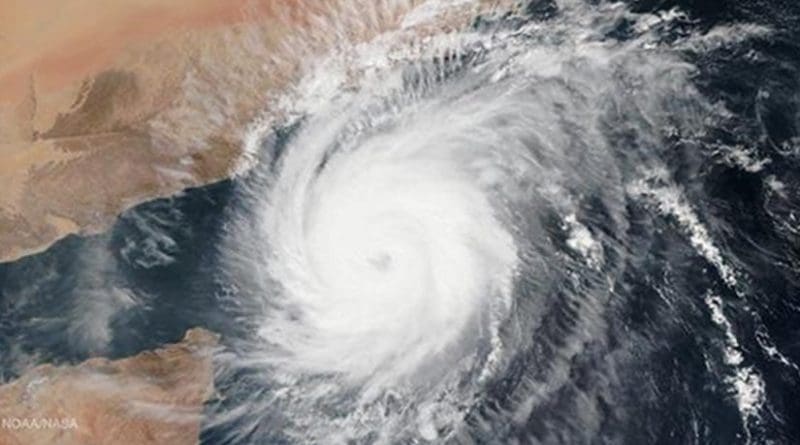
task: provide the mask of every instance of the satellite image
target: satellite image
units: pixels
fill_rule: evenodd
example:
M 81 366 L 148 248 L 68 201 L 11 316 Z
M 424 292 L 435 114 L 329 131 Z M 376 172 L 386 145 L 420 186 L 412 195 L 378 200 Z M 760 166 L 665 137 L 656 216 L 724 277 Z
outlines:
M 357 445 L 800 444 L 800 1 L 784 0 L 0 0 L 0 445 Z

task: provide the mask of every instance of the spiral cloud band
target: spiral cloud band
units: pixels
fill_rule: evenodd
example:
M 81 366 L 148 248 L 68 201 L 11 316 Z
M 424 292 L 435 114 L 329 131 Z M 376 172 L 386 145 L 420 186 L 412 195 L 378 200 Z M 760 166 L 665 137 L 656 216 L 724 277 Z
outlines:
M 257 333 L 241 342 L 222 370 L 222 380 L 252 379 L 258 391 L 245 393 L 216 423 L 245 419 L 231 434 L 240 439 L 260 430 L 263 440 L 308 439 L 335 443 L 434 440 L 457 435 L 469 419 L 473 436 L 495 406 L 485 401 L 488 386 L 503 374 L 512 418 L 525 419 L 552 394 L 570 386 L 569 368 L 587 346 L 605 347 L 603 316 L 627 257 L 634 255 L 626 207 L 630 200 L 663 196 L 648 173 L 663 168 L 657 150 L 668 137 L 695 135 L 720 112 L 691 86 L 693 67 L 671 49 L 659 47 L 659 32 L 676 17 L 631 14 L 621 5 L 560 1 L 558 18 L 548 22 L 507 20 L 462 32 L 436 34 L 419 41 L 400 33 L 387 33 L 371 42 L 350 46 L 309 66 L 296 91 L 280 101 L 288 120 L 255 126 L 251 140 L 262 159 L 239 188 L 243 206 L 234 206 L 225 251 L 244 327 Z M 630 37 L 619 41 L 605 38 L 623 16 L 631 23 Z M 575 424 L 590 425 L 593 409 L 575 409 L 587 417 Z M 682 43 L 687 47 L 706 43 L 688 38 Z
M 356 145 L 329 155 L 329 141 L 318 139 L 318 135 L 342 133 L 336 124 L 325 123 L 329 117 L 308 123 L 308 131 L 290 147 L 266 213 L 265 229 L 275 253 L 269 269 L 286 291 L 286 301 L 300 309 L 299 320 L 289 322 L 266 321 L 265 335 L 291 351 L 293 365 L 317 372 L 339 372 L 350 378 L 372 377 L 387 381 L 407 376 L 447 351 L 455 357 L 470 351 L 458 339 L 495 338 L 498 320 L 508 309 L 512 276 L 516 260 L 515 243 L 491 200 L 492 189 L 502 178 L 502 159 L 496 159 L 508 143 L 503 134 L 491 129 L 494 113 L 474 106 L 448 111 L 435 104 L 402 111 L 391 127 L 378 134 L 357 135 Z

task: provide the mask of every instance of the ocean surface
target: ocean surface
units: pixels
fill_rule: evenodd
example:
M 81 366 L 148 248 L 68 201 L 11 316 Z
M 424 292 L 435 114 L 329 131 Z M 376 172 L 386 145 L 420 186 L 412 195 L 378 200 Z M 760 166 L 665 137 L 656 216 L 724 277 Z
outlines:
M 203 444 L 288 443 L 643 444 L 800 444 L 800 3 L 789 1 L 643 1 L 627 3 L 531 1 L 520 14 L 476 18 L 468 32 L 431 39 L 370 68 L 358 88 L 334 88 L 316 104 L 297 108 L 298 119 L 261 129 L 254 167 L 238 177 L 132 207 L 101 235 L 65 237 L 45 252 L 0 265 L 0 379 L 4 383 L 40 363 L 76 363 L 94 356 L 122 358 L 180 339 L 188 328 L 201 326 L 222 334 L 223 349 L 215 360 L 218 397 L 206 404 Z M 327 82 L 338 65 L 323 64 L 307 78 Z

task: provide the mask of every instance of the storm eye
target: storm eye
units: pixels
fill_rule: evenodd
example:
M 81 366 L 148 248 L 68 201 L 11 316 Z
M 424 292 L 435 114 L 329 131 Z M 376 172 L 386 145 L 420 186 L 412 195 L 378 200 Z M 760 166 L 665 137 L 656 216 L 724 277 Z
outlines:
M 367 260 L 368 264 L 380 272 L 388 272 L 392 265 L 393 261 L 393 257 L 389 253 L 385 252 L 381 252 L 368 258 Z

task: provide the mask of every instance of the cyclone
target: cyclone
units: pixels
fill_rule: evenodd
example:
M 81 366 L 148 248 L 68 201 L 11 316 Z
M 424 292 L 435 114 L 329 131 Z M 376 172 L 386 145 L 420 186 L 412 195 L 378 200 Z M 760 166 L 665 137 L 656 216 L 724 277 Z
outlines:
M 331 153 L 332 141 L 318 138 L 341 133 L 341 124 L 327 117 L 321 122 L 308 122 L 308 136 L 302 134 L 289 150 L 264 213 L 264 225 L 274 257 L 270 259 L 270 272 L 285 292 L 285 304 L 294 305 L 299 312 L 297 323 L 271 319 L 265 322 L 265 338 L 277 339 L 292 356 L 289 361 L 303 369 L 320 372 L 338 372 L 350 378 L 394 379 L 410 375 L 425 362 L 447 354 L 448 349 L 465 349 L 460 338 L 496 337 L 497 318 L 506 314 L 516 257 L 514 241 L 491 200 L 492 189 L 501 179 L 502 159 L 491 159 L 512 141 L 493 131 L 489 121 L 498 118 L 473 107 L 451 110 L 447 122 L 437 123 L 435 117 L 446 111 L 434 104 L 402 111 L 391 128 L 361 130 L 350 148 L 341 140 Z
M 718 3 L 580 0 L 333 0 L 324 2 L 267 2 L 277 28 L 261 29 L 257 23 L 237 25 L 220 43 L 231 60 L 198 60 L 184 86 L 197 94 L 175 110 L 198 108 L 216 125 L 238 116 L 239 103 L 263 107 L 241 130 L 242 154 L 232 165 L 233 177 L 130 208 L 107 232 L 67 239 L 42 253 L 0 267 L 0 378 L 41 363 L 78 363 L 101 354 L 113 360 L 125 357 L 171 359 L 162 348 L 197 326 L 219 334 L 219 344 L 207 358 L 184 343 L 173 346 L 213 368 L 214 391 L 209 390 L 199 423 L 201 444 L 601 444 L 682 443 L 791 444 L 800 442 L 800 271 L 800 44 L 800 7 L 769 0 Z M 177 401 L 156 411 L 184 423 L 190 413 Z M 208 158 L 185 158 L 186 163 L 201 170 Z M 150 403 L 132 404 L 139 416 Z
M 249 211 L 233 214 L 229 240 L 231 281 L 244 282 L 257 315 L 249 318 L 256 335 L 244 344 L 248 365 L 259 369 L 272 389 L 238 407 L 257 430 L 263 417 L 279 416 L 292 426 L 269 438 L 292 437 L 345 443 L 349 440 L 394 443 L 402 437 L 437 441 L 457 436 L 484 401 L 481 394 L 492 381 L 510 370 L 540 342 L 546 345 L 539 360 L 526 365 L 550 388 L 568 384 L 562 371 L 603 328 L 602 316 L 627 252 L 625 202 L 663 184 L 657 173 L 664 166 L 652 149 L 671 137 L 700 135 L 704 124 L 722 114 L 690 84 L 694 67 L 671 48 L 659 46 L 660 33 L 675 17 L 632 14 L 619 4 L 594 7 L 578 2 L 563 2 L 555 20 L 496 21 L 456 34 L 432 35 L 419 42 L 396 32 L 329 56 L 311 66 L 292 99 L 294 120 L 278 138 L 266 122 L 253 127 L 253 142 L 262 156 L 252 178 L 240 191 Z M 632 39 L 616 42 L 603 36 L 623 15 L 635 21 Z M 515 408 L 520 415 L 537 403 L 534 398 Z M 529 376 L 517 383 L 521 392 L 533 381 Z M 586 212 L 593 206 L 603 220 Z M 532 338 L 522 333 L 542 331 Z

